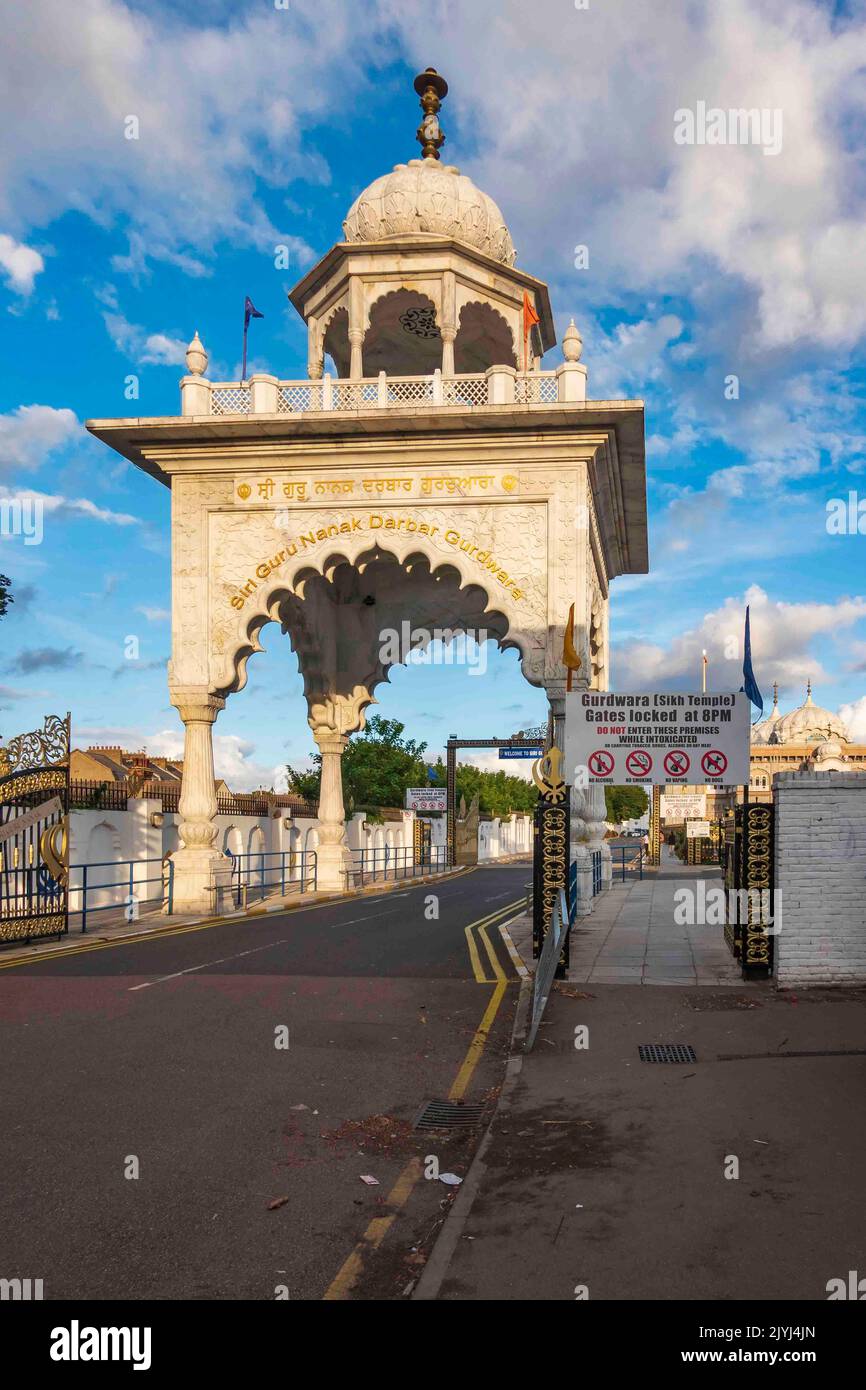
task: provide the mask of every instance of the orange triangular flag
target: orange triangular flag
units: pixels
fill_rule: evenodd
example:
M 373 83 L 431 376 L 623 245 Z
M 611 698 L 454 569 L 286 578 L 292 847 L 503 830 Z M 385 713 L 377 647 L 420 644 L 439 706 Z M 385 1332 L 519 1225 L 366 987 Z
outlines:
M 524 289 L 523 307 L 524 371 L 528 371 L 528 355 L 527 346 L 531 328 L 540 323 L 540 318 L 530 300 L 528 292 Z
M 572 673 L 581 668 L 581 659 L 574 646 L 574 612 L 575 606 L 573 602 L 569 611 L 569 616 L 564 635 L 563 660 L 567 670 L 567 692 L 572 690 Z

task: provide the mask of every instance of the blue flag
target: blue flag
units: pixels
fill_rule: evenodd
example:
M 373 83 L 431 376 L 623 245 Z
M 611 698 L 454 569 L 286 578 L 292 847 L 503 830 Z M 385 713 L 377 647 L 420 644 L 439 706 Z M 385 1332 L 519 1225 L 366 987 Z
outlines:
M 245 301 L 243 341 L 242 381 L 246 381 L 247 355 L 247 338 L 249 323 L 251 318 L 262 318 L 265 316 L 255 308 L 249 296 L 246 296 Z
M 437 776 L 436 768 L 428 765 L 427 770 L 428 779 L 431 781 L 435 781 Z
M 265 316 L 255 308 L 249 296 L 245 297 L 245 316 L 244 320 L 245 328 L 249 325 L 250 318 L 262 318 Z
M 758 706 L 762 715 L 764 705 L 763 698 L 756 682 L 752 664 L 750 628 L 750 615 L 749 606 L 746 607 L 743 671 L 744 683 L 741 689 L 741 693 L 746 693 L 753 705 Z

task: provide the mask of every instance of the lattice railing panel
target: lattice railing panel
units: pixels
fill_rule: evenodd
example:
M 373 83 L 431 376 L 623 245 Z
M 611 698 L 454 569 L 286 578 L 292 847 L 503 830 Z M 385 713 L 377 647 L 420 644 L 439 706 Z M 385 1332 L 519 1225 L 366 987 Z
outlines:
M 323 407 L 323 387 L 321 382 L 309 382 L 311 383 L 290 384 L 279 388 L 277 395 L 277 413 L 289 413 L 313 411 L 321 411 Z
M 212 404 L 212 413 L 216 415 L 245 414 L 250 413 L 252 401 L 252 393 L 250 387 L 234 386 L 232 387 L 214 387 L 211 394 Z
M 388 404 L 426 404 L 433 401 L 433 378 L 421 378 L 419 379 L 388 379 L 387 384 Z
M 486 376 L 469 376 L 465 377 L 457 377 L 443 380 L 443 404 L 448 405 L 473 406 L 487 405 L 488 401 L 488 384 Z
M 516 377 L 515 386 L 515 402 L 521 404 L 535 404 L 556 402 L 558 398 L 558 384 L 555 375 L 528 374 Z
M 364 382 L 336 381 L 333 387 L 333 410 L 350 410 L 367 409 L 378 405 L 378 382 Z

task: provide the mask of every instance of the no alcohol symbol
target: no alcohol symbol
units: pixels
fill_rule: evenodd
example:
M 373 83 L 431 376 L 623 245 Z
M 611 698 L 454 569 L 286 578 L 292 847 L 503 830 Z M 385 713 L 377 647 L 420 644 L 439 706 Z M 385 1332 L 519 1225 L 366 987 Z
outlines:
M 710 777 L 720 777 L 726 770 L 728 763 L 726 755 L 718 750 L 711 750 L 702 756 L 701 765 L 703 770 L 706 775 Z
M 626 769 L 633 777 L 646 777 L 652 771 L 652 756 L 646 750 L 634 750 L 628 754 L 626 761 Z
M 597 777 L 605 777 L 610 776 L 613 771 L 615 760 L 612 754 L 605 750 L 597 750 L 591 754 L 588 760 L 588 766 L 591 773 Z
M 688 772 L 690 765 L 690 757 L 682 750 L 677 749 L 669 751 L 665 756 L 664 761 L 664 769 L 673 777 L 679 777 L 684 775 Z

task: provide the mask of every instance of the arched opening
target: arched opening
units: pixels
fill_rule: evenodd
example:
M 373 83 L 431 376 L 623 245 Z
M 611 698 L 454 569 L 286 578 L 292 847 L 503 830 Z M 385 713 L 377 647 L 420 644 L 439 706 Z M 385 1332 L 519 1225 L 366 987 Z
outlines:
M 442 339 L 435 306 L 428 297 L 416 291 L 400 289 L 383 296 L 372 305 L 363 346 L 363 371 L 365 377 L 373 377 L 383 370 L 390 376 L 416 376 L 431 375 L 442 363 Z
M 323 340 L 323 352 L 326 357 L 330 357 L 338 377 L 348 377 L 350 373 L 350 347 L 348 333 L 349 318 L 346 308 L 339 308 L 332 315 L 325 329 Z M 328 369 L 327 361 L 324 368 Z
M 513 335 L 505 318 L 488 304 L 480 302 L 474 302 L 464 306 L 460 314 L 459 325 L 454 347 L 456 373 L 481 373 L 495 365 L 521 366 L 516 360 Z

